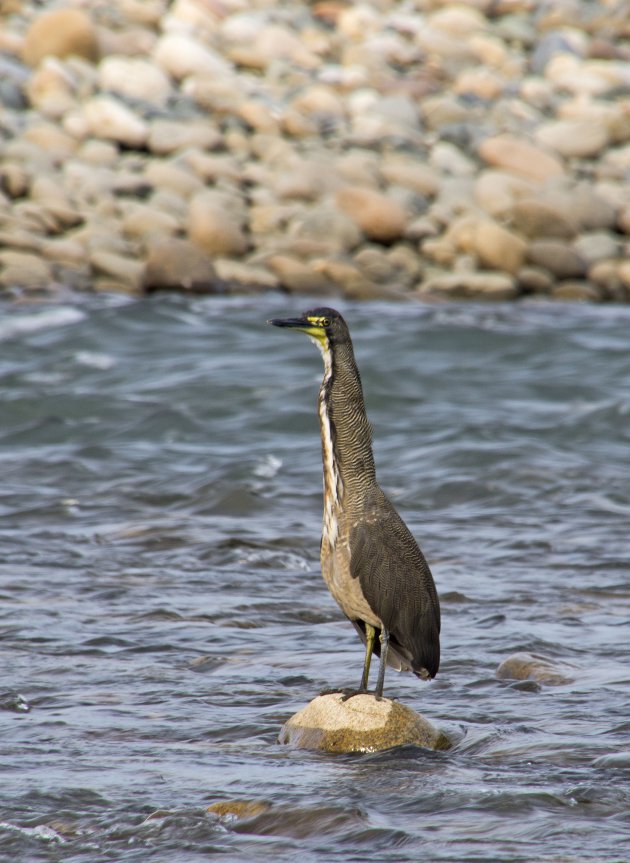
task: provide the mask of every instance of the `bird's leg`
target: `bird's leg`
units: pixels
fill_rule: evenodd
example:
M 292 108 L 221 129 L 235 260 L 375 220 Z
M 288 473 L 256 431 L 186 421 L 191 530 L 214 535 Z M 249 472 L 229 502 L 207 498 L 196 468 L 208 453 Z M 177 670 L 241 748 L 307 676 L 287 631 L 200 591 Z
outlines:
M 389 631 L 383 627 L 380 636 L 381 647 L 379 671 L 375 692 L 375 696 L 376 700 L 380 700 L 382 697 L 387 660 L 387 656 L 389 644 Z
M 369 674 L 376 632 L 375 628 L 371 624 L 365 623 L 366 639 L 366 647 L 363 672 L 359 689 L 359 691 L 366 692 L 368 688 L 368 684 Z

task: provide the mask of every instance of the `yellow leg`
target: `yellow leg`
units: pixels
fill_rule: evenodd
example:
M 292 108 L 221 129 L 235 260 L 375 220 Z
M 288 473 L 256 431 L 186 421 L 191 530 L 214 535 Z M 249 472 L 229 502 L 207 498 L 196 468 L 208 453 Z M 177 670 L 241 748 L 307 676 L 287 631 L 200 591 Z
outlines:
M 359 689 L 364 692 L 368 690 L 368 681 L 372 654 L 376 635 L 376 631 L 374 627 L 366 623 L 366 648 L 363 672 Z

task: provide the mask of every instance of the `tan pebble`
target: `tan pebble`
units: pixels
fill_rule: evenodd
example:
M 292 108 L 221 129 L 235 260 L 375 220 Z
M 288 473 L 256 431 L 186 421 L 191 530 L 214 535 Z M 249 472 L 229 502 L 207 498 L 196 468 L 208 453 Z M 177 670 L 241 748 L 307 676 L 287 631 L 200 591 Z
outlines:
M 184 33 L 171 32 L 164 35 L 158 40 L 153 52 L 153 57 L 160 67 L 175 79 L 180 80 L 194 74 L 208 75 L 221 78 L 229 78 L 232 74 L 232 66 L 225 58 L 192 36 Z
M 240 182 L 242 178 L 242 171 L 238 161 L 232 155 L 206 153 L 198 148 L 188 148 L 180 156 L 181 163 L 187 165 L 204 182 L 224 180 L 229 180 L 235 182 Z
M 527 266 L 520 269 L 516 275 L 517 279 L 517 283 L 521 291 L 528 294 L 549 294 L 554 284 L 554 279 L 550 273 L 542 267 Z
M 320 130 L 319 125 L 316 119 L 303 113 L 292 106 L 288 106 L 281 114 L 281 127 L 282 131 L 293 138 L 306 138 L 318 136 Z
M 453 92 L 462 95 L 471 95 L 488 101 L 497 99 L 502 95 L 507 83 L 505 79 L 495 71 L 483 67 L 476 69 L 467 69 L 460 73 L 453 84 Z
M 460 100 L 448 93 L 427 97 L 422 104 L 422 114 L 428 128 L 434 130 L 439 129 L 444 126 L 471 121 L 474 115 L 470 107 L 462 104 Z
M 614 236 L 606 232 L 600 231 L 595 232 L 583 233 L 573 242 L 573 247 L 578 254 L 586 261 L 590 263 L 610 258 L 614 258 L 618 256 L 620 252 L 620 245 L 618 239 Z
M 48 263 L 39 256 L 31 253 L 9 249 L 1 249 L 0 254 L 0 284 L 8 288 L 18 287 L 27 290 L 39 290 L 50 286 L 52 279 L 52 271 Z
M 552 298 L 571 301 L 594 302 L 600 301 L 604 298 L 602 291 L 598 286 L 586 281 L 574 280 L 566 280 L 557 283 L 552 289 L 551 294 Z
M 172 191 L 185 199 L 189 198 L 194 194 L 203 190 L 204 186 L 202 181 L 190 171 L 173 162 L 159 159 L 153 159 L 148 163 L 143 175 L 149 184 L 157 189 Z
M 0 190 L 8 195 L 12 199 L 24 197 L 30 188 L 31 178 L 30 172 L 20 163 L 6 161 L 0 165 Z
M 468 37 L 476 33 L 482 32 L 488 29 L 488 22 L 481 9 L 461 5 L 449 5 L 426 16 L 428 25 L 457 37 Z
M 441 266 L 448 267 L 452 265 L 456 257 L 457 251 L 455 245 L 449 240 L 443 237 L 433 238 L 430 237 L 422 242 L 421 249 L 423 256 L 435 263 Z
M 324 242 L 330 245 L 331 250 L 349 251 L 357 247 L 362 239 L 362 233 L 354 221 L 347 215 L 330 204 L 325 203 L 311 208 L 303 209 L 292 217 L 289 230 L 290 236 Z
M 475 253 L 484 267 L 495 268 L 510 273 L 516 273 L 521 267 L 524 261 L 527 245 L 525 241 L 520 237 L 498 224 L 487 220 L 480 220 L 476 226 L 471 251 Z
M 83 268 L 86 263 L 86 250 L 83 244 L 72 238 L 62 237 L 46 239 L 41 245 L 41 253 L 49 261 L 71 267 Z
M 277 134 L 279 130 L 279 122 L 278 117 L 274 116 L 271 109 L 261 101 L 254 99 L 246 99 L 238 104 L 236 108 L 236 114 L 251 128 L 264 133 L 273 134 Z
M 31 143 L 57 161 L 62 161 L 71 156 L 76 152 L 78 142 L 74 136 L 66 134 L 64 130 L 55 124 L 42 121 L 28 128 L 24 134 L 24 140 Z
M 563 165 L 558 158 L 527 141 L 506 133 L 485 139 L 479 147 L 479 155 L 487 163 L 532 180 L 543 181 L 562 175 L 564 171 Z
M 439 174 L 433 167 L 427 165 L 416 158 L 404 155 L 394 154 L 389 155 L 385 154 L 379 169 L 384 180 L 391 185 L 398 185 L 428 197 L 433 197 L 438 193 L 440 181 Z
M 336 197 L 336 202 L 340 209 L 352 218 L 368 238 L 379 242 L 390 243 L 401 237 L 404 233 L 408 222 L 408 215 L 402 206 L 390 198 L 374 190 L 349 186 L 338 190 Z
M 185 239 L 165 236 L 150 244 L 143 279 L 143 287 L 148 292 L 160 290 L 178 290 L 195 293 L 222 292 L 223 288 L 215 270 L 211 256 L 198 246 Z
M 609 140 L 605 127 L 585 120 L 560 120 L 546 123 L 537 128 L 535 134 L 535 140 L 566 158 L 587 158 L 596 156 L 604 150 L 608 144 Z
M 630 204 L 626 204 L 619 212 L 617 216 L 617 225 L 620 231 L 627 235 L 630 234 Z
M 545 268 L 558 278 L 573 278 L 583 275 L 586 270 L 586 262 L 576 250 L 566 243 L 559 240 L 535 240 L 529 246 L 527 252 L 527 259 L 531 264 Z
M 264 267 L 245 263 L 232 259 L 218 258 L 213 261 L 216 272 L 220 279 L 232 288 L 237 285 L 241 291 L 256 290 L 273 290 L 279 288 L 279 281 L 276 275 Z
M 26 85 L 26 91 L 30 104 L 45 116 L 51 119 L 59 119 L 72 108 L 76 106 L 76 83 L 62 62 L 54 57 L 46 57 L 29 78 Z
M 623 284 L 626 288 L 630 289 L 630 261 L 626 260 L 620 262 L 618 268 L 618 273 L 619 277 Z
M 83 112 L 89 133 L 95 137 L 117 142 L 130 147 L 143 147 L 147 141 L 149 129 L 145 121 L 124 104 L 113 97 L 105 96 L 95 96 L 84 105 Z
M 97 250 L 90 253 L 89 262 L 96 277 L 104 276 L 120 289 L 132 293 L 138 293 L 142 289 L 144 270 L 144 264 L 137 260 L 111 251 Z
M 501 217 L 509 213 L 518 201 L 532 194 L 537 185 L 530 181 L 504 171 L 490 169 L 481 172 L 475 181 L 474 192 L 475 201 L 485 212 L 494 217 Z
M 131 99 L 142 100 L 157 106 L 164 107 L 172 93 L 173 89 L 169 79 L 163 70 L 148 60 L 142 58 L 109 56 L 105 58 L 99 65 L 99 86 L 101 90 L 110 91 L 118 95 Z
M 77 158 L 84 163 L 89 163 L 97 167 L 113 166 L 118 162 L 119 156 L 119 149 L 114 143 L 95 139 L 88 139 L 83 142 L 77 151 Z
M 89 15 L 79 9 L 61 8 L 42 12 L 37 16 L 27 30 L 23 47 L 23 59 L 30 66 L 37 66 L 46 56 L 67 57 L 73 55 L 80 56 L 91 62 L 96 62 L 99 56 L 98 34 Z
M 159 210 L 151 205 L 134 202 L 130 202 L 128 206 L 122 208 L 122 231 L 124 235 L 132 239 L 143 240 L 154 235 L 167 236 L 174 235 L 181 227 L 180 223 L 173 215 Z
M 264 235 L 273 233 L 285 229 L 292 217 L 301 213 L 301 208 L 296 205 L 280 204 L 275 203 L 266 205 L 256 205 L 250 208 L 249 213 L 249 228 L 253 235 Z
M 578 228 L 576 221 L 560 212 L 552 205 L 536 198 L 530 198 L 516 202 L 504 215 L 512 227 L 531 238 L 553 238 L 564 239 L 573 237 L 576 233 Z
M 507 274 L 490 272 L 463 272 L 433 276 L 423 281 L 419 288 L 420 294 L 441 296 L 455 298 L 465 298 L 484 299 L 496 301 L 515 299 L 520 292 L 515 278 Z
M 185 123 L 175 120 L 161 118 L 151 121 L 148 127 L 147 140 L 147 146 L 153 154 L 163 156 L 168 155 L 191 147 L 209 150 L 217 148 L 222 143 L 222 137 L 219 131 L 210 123 L 206 121 L 190 121 Z
M 202 191 L 191 199 L 188 212 L 187 229 L 189 239 L 211 255 L 241 255 L 246 252 L 248 245 L 247 239 L 244 234 L 238 221 L 217 202 L 212 196 Z
M 324 274 L 318 271 L 310 264 L 305 263 L 287 255 L 276 254 L 270 257 L 267 264 L 277 276 L 281 286 L 290 291 L 296 293 L 312 294 L 316 296 L 334 296 L 339 294 L 339 288 Z

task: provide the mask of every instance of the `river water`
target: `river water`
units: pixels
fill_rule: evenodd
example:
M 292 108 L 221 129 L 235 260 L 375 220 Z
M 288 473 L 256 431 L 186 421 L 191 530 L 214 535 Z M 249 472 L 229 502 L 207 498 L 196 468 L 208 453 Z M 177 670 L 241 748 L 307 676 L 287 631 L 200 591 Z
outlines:
M 321 495 L 320 448 L 315 408 L 322 358 L 304 336 L 266 327 L 265 318 L 299 313 L 311 304 L 276 295 L 262 298 L 134 300 L 100 297 L 52 306 L 4 305 L 0 322 L 0 547 L 0 724 L 0 860 L 195 863 L 215 858 L 230 861 L 604 861 L 630 861 L 630 308 L 613 306 L 340 304 L 352 331 L 374 433 L 378 477 L 413 530 L 430 561 L 443 604 L 442 668 L 430 684 L 389 670 L 385 689 L 444 728 L 456 744 L 446 753 L 412 749 L 342 757 L 292 750 L 275 742 L 282 723 L 323 688 L 358 684 L 363 648 L 324 587 L 318 565 Z M 558 686 L 497 679 L 497 664 L 519 650 L 541 654 L 569 671 L 570 681 Z M 258 804 L 241 818 L 206 811 L 217 800 Z

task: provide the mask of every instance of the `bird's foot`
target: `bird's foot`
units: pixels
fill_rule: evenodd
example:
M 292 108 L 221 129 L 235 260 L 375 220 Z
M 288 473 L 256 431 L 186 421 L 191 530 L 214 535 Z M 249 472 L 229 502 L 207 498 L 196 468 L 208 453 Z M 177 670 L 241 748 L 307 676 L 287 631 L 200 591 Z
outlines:
M 364 689 L 359 689 L 348 687 L 343 688 L 339 687 L 340 688 L 326 688 L 320 691 L 318 695 L 322 696 L 334 694 L 337 695 L 342 695 L 342 701 L 345 701 L 355 696 L 363 694 L 368 694 L 368 691 Z

